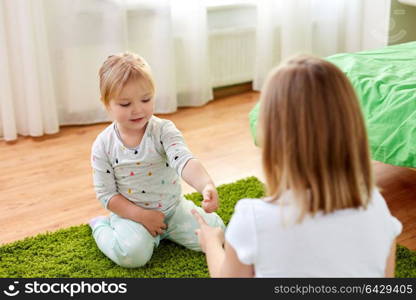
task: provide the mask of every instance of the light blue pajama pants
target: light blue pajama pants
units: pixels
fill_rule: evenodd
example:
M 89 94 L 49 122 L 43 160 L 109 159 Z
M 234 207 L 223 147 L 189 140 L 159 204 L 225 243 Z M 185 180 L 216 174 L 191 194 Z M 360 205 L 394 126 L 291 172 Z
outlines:
M 120 217 L 113 213 L 106 219 L 100 220 L 94 225 L 93 232 L 93 236 L 100 250 L 108 257 L 117 264 L 124 267 L 131 268 L 139 267 L 144 265 L 150 260 L 155 246 L 157 247 L 162 239 L 166 238 L 194 251 L 201 251 L 195 230 L 200 227 L 191 213 L 191 209 L 196 209 L 210 226 L 225 228 L 224 224 L 220 217 L 215 213 L 206 213 L 202 208 L 197 206 L 191 200 L 182 199 L 174 211 L 165 217 L 165 223 L 169 226 L 163 234 L 153 237 L 142 224 Z

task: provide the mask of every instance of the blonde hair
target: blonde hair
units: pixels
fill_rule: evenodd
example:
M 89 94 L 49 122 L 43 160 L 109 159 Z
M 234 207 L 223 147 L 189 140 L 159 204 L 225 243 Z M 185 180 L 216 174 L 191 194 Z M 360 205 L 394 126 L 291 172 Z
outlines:
M 143 58 L 136 54 L 128 52 L 112 55 L 111 55 L 105 60 L 99 71 L 99 75 L 101 100 L 106 106 L 111 99 L 119 94 L 121 90 L 128 81 L 132 79 L 138 79 L 153 96 L 155 92 L 155 85 L 151 73 L 150 67 Z
M 299 223 L 306 214 L 314 215 L 318 212 L 329 213 L 339 209 L 365 207 L 368 205 L 374 185 L 367 136 L 364 121 L 354 89 L 343 72 L 330 62 L 314 57 L 302 55 L 290 59 L 272 72 L 269 76 L 261 96 L 261 114 L 260 118 L 263 168 L 265 173 L 268 193 L 272 200 L 277 200 L 286 190 L 293 192 L 297 203 L 301 209 Z

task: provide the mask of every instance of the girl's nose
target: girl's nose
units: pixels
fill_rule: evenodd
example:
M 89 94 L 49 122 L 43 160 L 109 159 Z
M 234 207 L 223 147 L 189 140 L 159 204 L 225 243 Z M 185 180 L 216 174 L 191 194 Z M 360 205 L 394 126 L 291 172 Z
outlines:
M 142 104 L 141 106 L 140 102 L 134 102 L 133 109 L 133 114 L 138 114 L 142 113 L 143 109 L 142 108 Z

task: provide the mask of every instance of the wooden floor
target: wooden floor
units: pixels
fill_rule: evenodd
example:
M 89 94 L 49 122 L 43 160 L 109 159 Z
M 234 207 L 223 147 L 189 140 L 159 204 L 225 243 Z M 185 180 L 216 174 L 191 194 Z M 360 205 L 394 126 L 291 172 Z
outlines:
M 108 123 L 88 126 L 63 127 L 59 134 L 38 138 L 23 137 L 13 143 L 0 142 L 0 244 L 6 243 L 41 233 L 84 223 L 94 216 L 107 213 L 95 198 L 92 186 L 91 173 L 89 160 L 91 144 L 97 135 Z M 250 135 L 247 115 L 258 99 L 258 93 L 248 92 L 240 95 L 216 100 L 201 108 L 184 108 L 174 114 L 161 116 L 174 121 L 183 133 L 188 145 L 193 152 L 203 163 L 217 184 L 229 183 L 241 178 L 254 175 L 263 180 L 260 161 L 260 150 L 254 146 Z M 393 214 L 399 218 L 405 226 L 398 242 L 416 251 L 416 171 L 375 163 L 376 175 Z M 184 193 L 193 192 L 192 188 L 183 183 Z

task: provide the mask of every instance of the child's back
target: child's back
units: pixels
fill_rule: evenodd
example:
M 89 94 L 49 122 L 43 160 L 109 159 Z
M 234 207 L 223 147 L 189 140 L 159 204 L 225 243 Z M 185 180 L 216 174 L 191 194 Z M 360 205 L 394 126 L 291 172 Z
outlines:
M 293 206 L 293 194 L 289 192 L 279 199 L 279 204 L 266 202 L 260 199 L 245 199 L 238 202 L 236 209 L 226 233 L 226 239 L 236 251 L 239 259 L 245 264 L 254 265 L 256 277 L 383 277 L 385 273 L 386 262 L 391 245 L 401 229 L 401 224 L 394 218 L 390 214 L 383 198 L 378 191 L 374 191 L 371 203 L 367 209 L 350 209 L 340 210 L 327 215 L 320 213 L 313 217 L 306 216 L 300 224 L 292 224 L 299 215 L 299 209 Z

